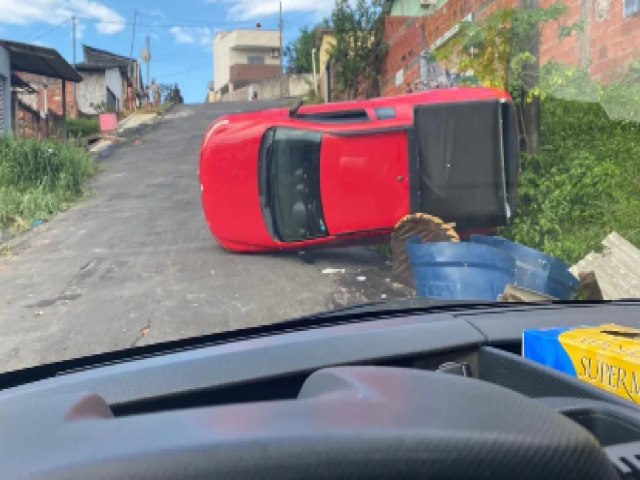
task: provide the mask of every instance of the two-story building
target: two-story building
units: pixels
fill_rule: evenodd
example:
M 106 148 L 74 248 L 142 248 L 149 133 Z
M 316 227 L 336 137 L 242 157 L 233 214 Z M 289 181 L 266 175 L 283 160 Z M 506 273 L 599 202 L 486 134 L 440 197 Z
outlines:
M 278 30 L 267 30 L 259 29 L 241 29 L 218 33 L 213 40 L 214 87 L 217 97 L 251 84 L 282 77 L 280 53 L 280 38 Z

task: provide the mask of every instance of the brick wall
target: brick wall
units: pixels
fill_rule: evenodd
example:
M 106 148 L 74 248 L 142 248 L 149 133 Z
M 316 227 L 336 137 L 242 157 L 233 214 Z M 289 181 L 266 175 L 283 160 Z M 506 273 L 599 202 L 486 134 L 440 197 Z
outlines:
M 618 77 L 631 61 L 640 59 L 640 15 L 625 18 L 623 14 L 623 0 L 569 0 L 564 2 L 569 8 L 568 14 L 561 20 L 560 25 L 569 25 L 579 22 L 584 22 L 585 28 L 583 32 L 562 40 L 558 38 L 559 24 L 549 24 L 543 29 L 541 41 L 541 63 L 552 61 L 568 65 L 589 66 L 592 77 L 605 81 L 610 81 Z M 541 0 L 541 6 L 550 6 L 554 0 Z
M 570 65 L 590 65 L 592 77 L 607 81 L 615 77 L 630 61 L 640 58 L 640 15 L 623 18 L 623 0 L 564 0 L 570 11 L 557 23 L 548 24 L 542 31 L 540 55 L 542 64 L 552 61 Z M 500 8 L 518 6 L 518 0 L 449 0 L 444 6 L 428 17 L 411 17 L 387 16 L 385 20 L 385 40 L 388 46 L 388 53 L 383 66 L 382 79 L 382 92 L 384 96 L 405 93 L 410 85 L 420 78 L 419 55 L 423 48 L 422 33 L 424 26 L 428 48 L 470 13 L 474 13 L 474 18 L 484 18 Z M 588 27 L 583 34 L 574 34 L 563 40 L 559 39 L 560 25 L 570 25 L 584 20 Z M 396 86 L 396 73 L 403 71 L 404 75 L 402 85 Z M 540 0 L 541 7 L 548 7 L 557 0 Z M 590 6 L 583 8 L 583 1 Z
M 388 46 L 388 54 L 383 67 L 382 84 L 383 95 L 393 95 L 407 92 L 408 87 L 419 79 L 420 72 L 419 57 L 423 47 L 423 29 L 427 48 L 432 48 L 433 44 L 446 34 L 472 12 L 476 16 L 482 18 L 490 14 L 498 8 L 510 6 L 518 0 L 450 0 L 445 5 L 428 17 L 396 17 L 388 16 L 385 20 L 385 40 Z M 404 82 L 400 85 L 396 86 L 396 75 L 400 70 L 404 70 Z
M 45 97 L 48 104 L 48 111 L 61 116 L 63 112 L 62 103 L 62 80 L 39 75 L 22 72 L 17 72 L 18 76 L 30 84 L 38 92 L 34 94 L 20 94 L 19 99 L 33 109 L 39 111 L 44 111 L 45 107 Z M 77 109 L 73 97 L 73 87 L 74 83 L 67 81 L 65 87 L 66 91 L 67 109 L 68 116 L 77 117 Z M 47 93 L 45 94 L 45 84 Z

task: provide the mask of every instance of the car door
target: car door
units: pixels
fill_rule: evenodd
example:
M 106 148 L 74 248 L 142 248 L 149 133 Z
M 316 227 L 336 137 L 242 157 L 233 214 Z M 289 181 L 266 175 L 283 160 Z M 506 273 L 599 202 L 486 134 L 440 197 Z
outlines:
M 359 231 L 390 230 L 398 220 L 410 212 L 410 201 L 408 171 L 409 167 L 408 156 L 409 145 L 407 130 L 392 129 L 363 133 L 325 134 L 321 154 L 321 189 L 325 219 L 329 232 L 333 235 L 341 235 Z

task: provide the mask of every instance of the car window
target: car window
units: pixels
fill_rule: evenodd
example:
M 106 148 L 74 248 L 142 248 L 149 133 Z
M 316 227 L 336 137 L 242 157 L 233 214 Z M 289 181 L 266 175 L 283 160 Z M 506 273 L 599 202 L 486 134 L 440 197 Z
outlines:
M 320 154 L 322 137 L 320 133 L 289 129 L 277 129 L 273 135 L 273 140 L 268 151 L 269 189 L 269 209 L 273 216 L 275 231 L 281 241 L 290 242 L 324 236 L 328 234 L 323 218 L 320 185 Z

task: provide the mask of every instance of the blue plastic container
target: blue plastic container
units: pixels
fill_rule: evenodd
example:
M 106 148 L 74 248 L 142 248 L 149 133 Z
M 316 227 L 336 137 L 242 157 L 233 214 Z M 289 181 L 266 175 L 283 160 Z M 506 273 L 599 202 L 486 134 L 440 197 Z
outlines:
M 569 272 L 569 266 L 559 259 L 545 254 L 537 250 L 524 246 L 515 243 L 500 237 L 477 235 L 472 235 L 470 239 L 471 243 L 481 244 L 491 246 L 513 256 L 516 262 L 515 285 L 533 291 L 548 295 L 561 300 L 570 300 L 574 298 L 580 285 L 578 280 Z
M 445 300 L 460 300 L 495 301 L 504 291 L 507 284 L 513 284 L 515 275 L 515 261 L 513 257 L 493 247 L 471 243 L 421 243 L 417 236 L 407 240 L 407 248 L 414 275 L 417 296 Z

